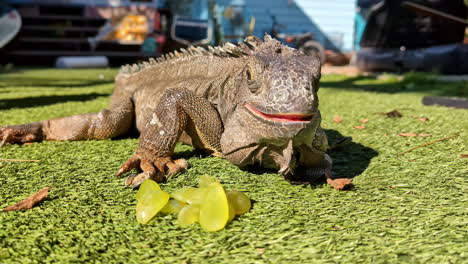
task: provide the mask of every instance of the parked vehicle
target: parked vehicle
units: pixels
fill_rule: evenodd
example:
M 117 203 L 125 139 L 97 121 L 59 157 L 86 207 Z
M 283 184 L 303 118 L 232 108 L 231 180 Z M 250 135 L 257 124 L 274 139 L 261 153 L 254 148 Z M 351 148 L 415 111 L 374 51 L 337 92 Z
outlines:
M 361 49 L 357 52 L 356 64 L 361 71 L 393 71 L 397 72 L 412 71 L 418 71 L 437 72 L 445 74 L 468 74 L 468 68 L 468 46 L 463 44 L 467 22 L 468 11 L 462 0 L 423 0 L 416 2 L 402 0 L 384 0 L 370 7 L 360 44 Z
M 175 1 L 165 3 L 173 15 L 170 33 L 171 40 L 185 46 L 208 45 L 218 45 L 225 42 L 237 42 L 242 40 L 253 32 L 255 24 L 255 19 L 250 13 L 244 0 L 237 0 L 225 1 L 223 5 L 218 4 L 213 0 L 173 0 Z
M 295 34 L 278 34 L 277 38 L 284 41 L 291 46 L 301 51 L 308 56 L 318 56 L 320 60 L 323 64 L 325 61 L 325 50 L 323 46 L 319 42 L 315 41 L 312 33 L 308 32 L 309 33 Z
M 272 27 L 270 31 L 270 35 L 275 38 L 282 41 L 287 45 L 297 49 L 301 51 L 306 55 L 311 56 L 318 56 L 322 64 L 325 62 L 326 56 L 324 47 L 320 43 L 314 39 L 313 33 L 309 32 L 303 33 L 291 34 L 279 33 L 280 29 L 285 28 L 285 26 L 278 23 L 276 17 L 272 14 Z

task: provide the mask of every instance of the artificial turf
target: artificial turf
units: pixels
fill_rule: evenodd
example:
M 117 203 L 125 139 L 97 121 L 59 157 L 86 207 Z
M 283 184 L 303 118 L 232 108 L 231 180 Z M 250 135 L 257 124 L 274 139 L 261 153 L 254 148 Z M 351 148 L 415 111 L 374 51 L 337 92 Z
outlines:
M 72 142 L 47 142 L 22 146 L 10 145 L 0 149 L 0 159 L 33 159 L 41 162 L 0 162 L 0 208 L 15 203 L 45 186 L 53 187 L 47 199 L 38 206 L 28 211 L 0 212 L 0 263 L 66 263 L 75 262 L 98 263 L 468 263 L 467 195 L 468 159 L 460 155 L 468 153 L 468 110 L 421 105 L 423 95 L 468 96 L 468 82 L 451 83 L 434 81 L 429 75 L 409 74 L 404 76 L 362 77 L 324 76 L 319 94 L 324 127 L 332 144 L 344 137 L 352 137 L 354 141 L 330 152 L 334 160 L 334 174 L 354 178 L 355 187 L 347 191 L 337 191 L 322 182 L 311 186 L 290 185 L 278 174 L 260 170 L 242 171 L 220 158 L 205 156 L 187 146 L 177 146 L 177 155 L 188 158 L 192 166 L 188 171 L 162 186 L 167 192 L 182 186 L 195 186 L 198 176 L 206 174 L 216 177 L 229 189 L 238 189 L 248 194 L 254 202 L 252 210 L 236 219 L 223 230 L 215 233 L 204 232 L 198 225 L 183 228 L 177 225 L 173 215 L 157 217 L 147 225 L 137 224 L 135 217 L 135 191 L 123 187 L 123 180 L 112 176 L 137 146 L 137 139 Z M 17 124 L 87 112 L 95 112 L 107 106 L 116 70 L 11 69 L 0 73 L 0 125 Z M 458 133 L 456 137 L 417 149 L 401 156 L 396 154 L 418 145 Z M 395 109 L 402 113 L 403 118 L 390 118 L 382 114 Z M 402 137 L 398 133 L 423 133 L 432 136 Z M 344 120 L 340 124 L 332 121 L 336 114 Z M 429 118 L 425 123 L 416 118 Z M 361 119 L 369 119 L 368 123 L 360 123 Z M 363 125 L 367 129 L 354 129 Z

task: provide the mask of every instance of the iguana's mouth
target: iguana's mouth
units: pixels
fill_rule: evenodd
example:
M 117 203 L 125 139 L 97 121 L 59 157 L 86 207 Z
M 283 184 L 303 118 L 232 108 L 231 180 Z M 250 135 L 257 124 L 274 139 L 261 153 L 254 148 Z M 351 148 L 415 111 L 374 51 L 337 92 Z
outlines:
M 313 119 L 313 114 L 291 113 L 290 113 L 268 114 L 263 112 L 249 104 L 245 103 L 244 105 L 249 111 L 255 115 L 268 120 L 279 122 L 309 122 Z

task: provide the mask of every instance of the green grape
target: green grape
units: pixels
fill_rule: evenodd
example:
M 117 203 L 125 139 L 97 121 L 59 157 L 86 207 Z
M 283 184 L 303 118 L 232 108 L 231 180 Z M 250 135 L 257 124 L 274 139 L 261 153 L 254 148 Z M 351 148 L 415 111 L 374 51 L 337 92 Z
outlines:
M 199 205 L 203 202 L 206 192 L 206 188 L 205 188 L 184 187 L 174 191 L 171 195 L 173 198 L 182 202 L 190 204 L 195 204 Z
M 140 186 L 138 191 L 136 195 L 136 199 L 138 200 L 145 194 L 149 192 L 160 190 L 161 190 L 159 184 L 152 180 L 148 179 L 146 180 L 144 180 Z
M 171 213 L 178 213 L 183 207 L 187 205 L 186 203 L 174 199 L 170 199 L 169 201 L 161 210 L 162 213 L 170 214 Z
M 231 204 L 235 211 L 235 215 L 240 215 L 245 213 L 249 211 L 251 207 L 251 202 L 248 196 L 241 192 L 236 190 L 228 190 L 226 193 L 230 204 Z
M 181 202 L 187 203 L 190 198 L 195 190 L 197 189 L 193 187 L 185 187 L 177 189 L 171 193 L 171 197 Z
M 199 177 L 198 182 L 198 186 L 201 188 L 209 186 L 212 182 L 213 183 L 217 181 L 212 177 L 207 175 L 203 175 Z
M 197 205 L 201 205 L 204 202 L 206 194 L 208 189 L 206 188 L 196 188 L 196 189 L 192 194 L 192 195 L 188 201 L 189 204 Z
M 208 175 L 204 175 L 199 178 L 199 188 L 190 187 L 186 187 L 175 190 L 171 195 L 161 190 L 160 186 L 155 182 L 151 180 L 145 180 L 141 185 L 139 190 L 136 195 L 137 200 L 136 213 L 137 221 L 142 224 L 147 224 L 158 212 L 167 213 L 178 213 L 177 222 L 182 226 L 186 226 L 194 223 L 198 221 L 204 230 L 212 232 L 223 229 L 227 223 L 232 221 L 236 215 L 244 214 L 250 210 L 251 206 L 251 201 L 243 192 L 231 190 L 227 192 L 218 181 Z
M 201 205 L 200 210 L 199 222 L 204 230 L 212 232 L 217 231 L 223 229 L 227 222 L 229 217 L 229 206 L 225 191 L 222 186 L 219 182 L 214 182 L 205 187 L 207 188 L 206 195 L 204 201 Z
M 181 209 L 178 215 L 177 221 L 179 225 L 183 226 L 187 226 L 192 224 L 198 221 L 199 219 L 200 208 L 198 206 L 194 205 L 187 205 Z
M 235 210 L 233 206 L 229 201 L 228 199 L 229 207 L 229 213 L 228 222 L 230 222 L 234 219 L 235 215 L 236 215 Z
M 146 224 L 166 205 L 169 200 L 169 194 L 165 192 L 160 190 L 155 190 L 157 191 L 152 191 L 148 192 L 141 196 L 137 202 L 136 209 L 136 217 L 138 222 L 142 224 Z

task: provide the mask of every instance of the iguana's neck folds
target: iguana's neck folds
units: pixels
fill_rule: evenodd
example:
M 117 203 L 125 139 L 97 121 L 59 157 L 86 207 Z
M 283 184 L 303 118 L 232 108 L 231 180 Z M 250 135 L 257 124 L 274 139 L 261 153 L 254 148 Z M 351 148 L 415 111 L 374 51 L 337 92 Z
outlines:
M 247 104 L 243 104 L 249 111 L 255 115 L 267 120 L 279 122 L 298 122 L 302 123 L 309 122 L 313 119 L 313 114 L 304 114 L 294 113 L 270 114 L 264 113 L 259 110 L 251 105 Z

